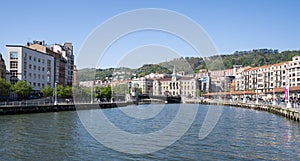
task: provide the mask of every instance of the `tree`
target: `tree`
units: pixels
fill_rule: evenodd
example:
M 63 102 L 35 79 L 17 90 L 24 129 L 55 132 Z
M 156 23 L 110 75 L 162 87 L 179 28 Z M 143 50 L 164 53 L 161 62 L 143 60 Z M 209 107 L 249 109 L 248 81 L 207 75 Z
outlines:
M 111 86 L 107 86 L 109 87 L 97 87 L 96 90 L 96 97 L 101 99 L 102 98 L 107 98 L 107 100 L 111 99 L 112 92 L 111 90 Z
M 13 93 L 17 94 L 17 95 L 23 99 L 29 96 L 33 89 L 32 88 L 26 81 L 19 80 L 21 81 L 18 81 L 14 86 L 13 84 L 12 89 Z
M 39 90 L 43 93 L 44 97 L 49 97 L 53 95 L 53 90 L 50 86 L 46 86 L 40 89 L 42 90 Z
M 142 88 L 138 87 L 137 89 L 137 93 L 140 94 L 142 94 Z
M 72 92 L 72 88 L 69 86 L 65 86 L 65 87 L 61 85 L 58 85 L 56 91 L 57 89 L 57 96 L 62 98 L 66 98 L 71 97 Z
M 9 96 L 10 88 L 11 88 L 11 84 L 10 83 L 5 81 L 4 79 L 0 78 L 0 97 L 4 97 Z

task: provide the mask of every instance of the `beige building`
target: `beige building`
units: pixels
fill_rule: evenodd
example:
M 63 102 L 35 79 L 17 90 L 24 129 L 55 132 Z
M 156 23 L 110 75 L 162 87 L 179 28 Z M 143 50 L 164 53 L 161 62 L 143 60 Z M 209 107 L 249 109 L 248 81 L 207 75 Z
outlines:
M 32 48 L 30 49 L 36 50 L 51 56 L 54 58 L 54 82 L 56 82 L 61 85 L 68 85 L 68 83 L 65 78 L 66 76 L 65 70 L 67 62 L 67 61 L 60 53 L 56 52 L 53 51 L 53 48 L 47 47 L 44 41 L 33 41 L 33 43 L 27 43 L 27 47 Z
M 167 78 L 155 79 L 153 82 L 153 95 L 159 96 L 160 95 L 178 96 L 189 97 L 195 97 L 196 95 L 196 91 L 199 90 L 199 83 L 197 79 L 193 77 L 178 77 L 174 68 L 173 72 L 172 77 Z

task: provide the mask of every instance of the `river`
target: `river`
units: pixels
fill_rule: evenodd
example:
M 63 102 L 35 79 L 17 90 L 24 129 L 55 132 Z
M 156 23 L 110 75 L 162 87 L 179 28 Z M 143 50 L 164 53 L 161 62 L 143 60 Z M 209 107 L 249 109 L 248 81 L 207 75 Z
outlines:
M 0 116 L 0 160 L 255 160 L 259 159 L 266 160 L 300 160 L 300 124 L 282 117 L 266 112 L 233 107 L 220 107 L 205 105 L 180 105 L 186 108 L 197 106 L 198 110 L 190 127 L 179 140 L 169 146 L 155 152 L 146 154 L 131 154 L 117 151 L 107 147 L 103 144 L 95 139 L 86 129 L 80 116 L 76 111 L 45 113 L 12 115 Z M 159 130 L 170 124 L 179 111 L 179 105 L 168 104 L 163 106 L 163 109 L 159 112 L 155 118 L 137 119 L 127 116 L 120 109 L 122 108 L 104 109 L 102 111 L 113 124 L 128 133 L 145 134 Z M 208 136 L 202 140 L 198 138 L 198 134 L 209 108 L 223 108 L 222 113 L 216 125 Z M 147 109 L 150 105 L 134 106 L 122 107 L 130 110 Z M 93 116 L 99 112 L 99 110 L 87 110 L 79 112 Z M 118 137 L 116 133 L 110 131 L 110 129 L 106 129 L 113 141 Z M 158 143 L 162 138 L 157 138 Z M 142 144 L 141 147 L 148 147 Z M 95 124 L 101 126 L 101 123 Z

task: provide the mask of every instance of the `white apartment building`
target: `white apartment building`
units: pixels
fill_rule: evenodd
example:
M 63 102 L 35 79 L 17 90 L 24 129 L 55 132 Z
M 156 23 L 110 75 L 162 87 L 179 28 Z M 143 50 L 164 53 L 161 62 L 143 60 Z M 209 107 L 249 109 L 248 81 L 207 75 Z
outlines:
M 19 80 L 23 80 L 27 82 L 32 86 L 34 90 L 40 90 L 41 87 L 48 85 L 54 88 L 54 58 L 41 52 L 19 45 L 6 45 L 7 69 L 10 73 L 8 77 L 10 82 L 14 84 Z
M 256 91 L 256 89 L 259 93 L 272 92 L 274 89 L 279 88 L 285 87 L 287 86 L 291 87 L 300 86 L 300 56 L 294 56 L 291 61 L 278 63 L 276 64 L 262 66 L 258 67 L 248 68 L 243 70 L 239 72 L 236 78 L 236 90 L 241 91 L 245 90 L 246 91 Z

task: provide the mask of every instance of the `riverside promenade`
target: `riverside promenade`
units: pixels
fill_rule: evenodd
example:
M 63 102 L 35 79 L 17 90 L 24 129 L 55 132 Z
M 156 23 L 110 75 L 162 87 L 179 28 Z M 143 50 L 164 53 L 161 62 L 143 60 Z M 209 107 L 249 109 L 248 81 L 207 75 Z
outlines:
M 231 106 L 235 107 L 244 108 L 262 111 L 266 111 L 272 113 L 283 116 L 291 120 L 293 120 L 299 122 L 300 122 L 300 107 L 288 108 L 284 105 L 276 105 L 259 103 L 251 102 L 244 103 L 242 102 L 235 102 L 220 100 L 204 100 L 200 102 L 197 102 L 201 104 L 218 105 Z M 194 103 L 192 102 L 186 102 L 189 103 Z

